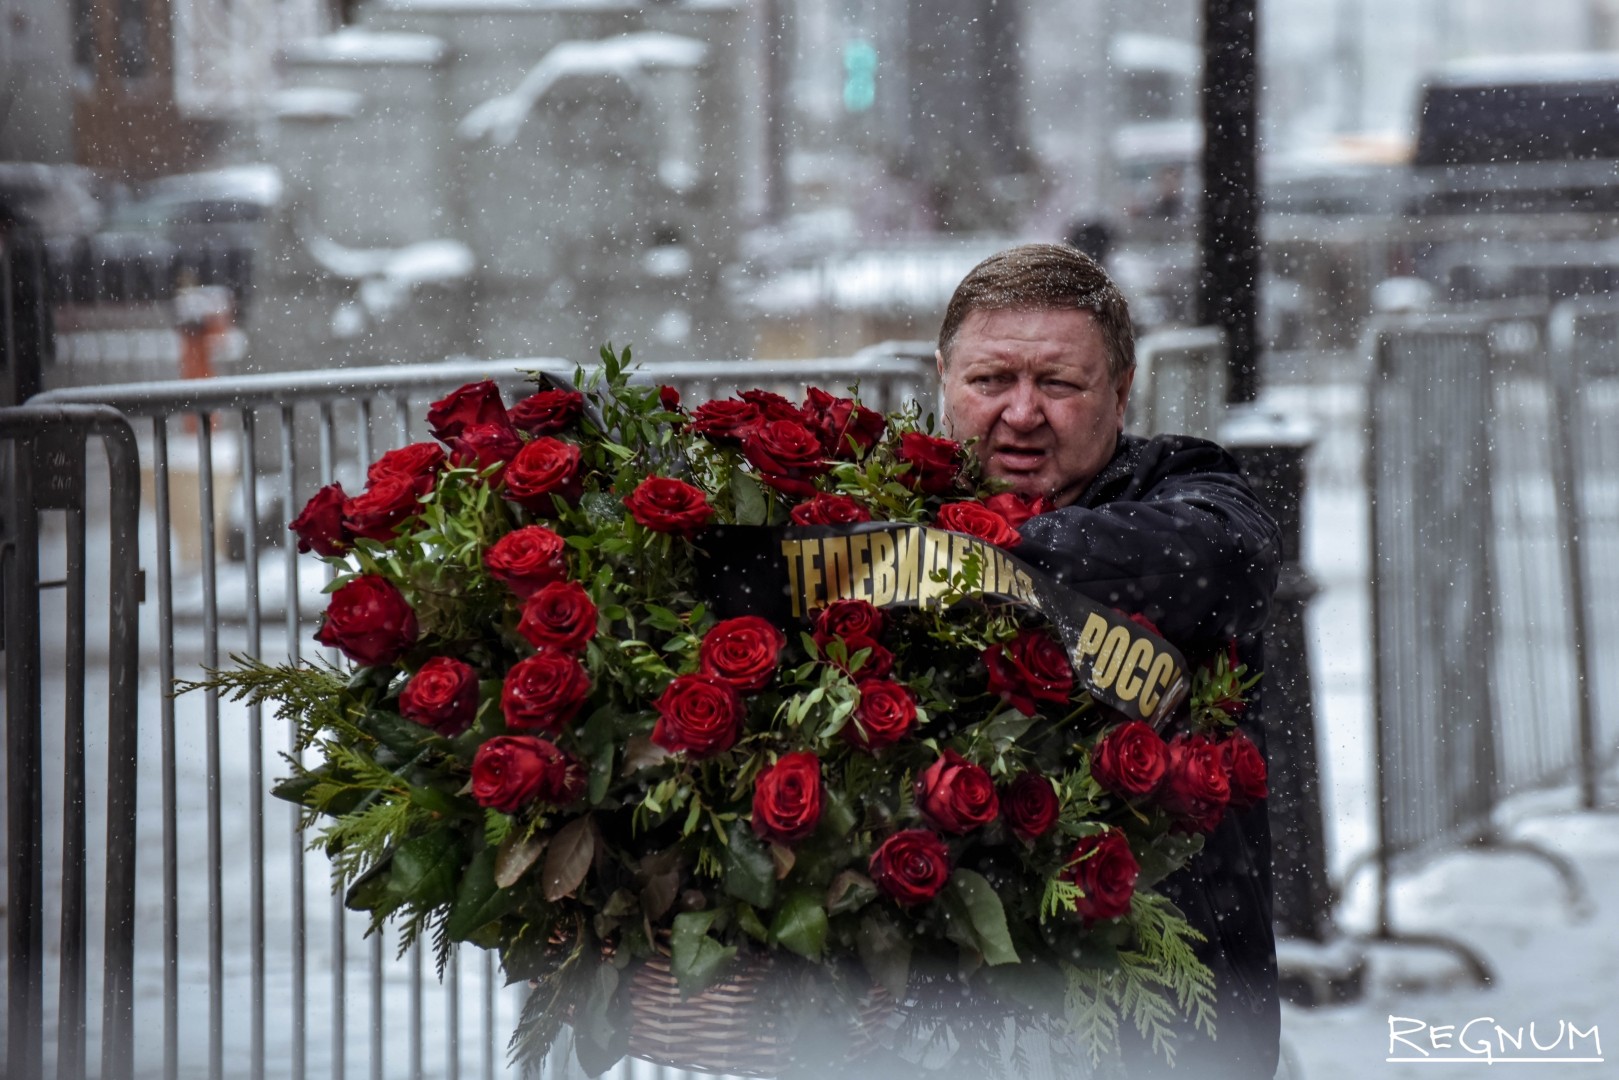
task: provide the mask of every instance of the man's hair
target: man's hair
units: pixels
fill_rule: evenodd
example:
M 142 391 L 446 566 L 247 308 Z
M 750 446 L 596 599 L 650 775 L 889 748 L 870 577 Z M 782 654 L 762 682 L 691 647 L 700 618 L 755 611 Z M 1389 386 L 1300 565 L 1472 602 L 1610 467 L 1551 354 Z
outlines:
M 1075 248 L 1060 244 L 1032 243 L 1011 248 L 984 259 L 963 278 L 950 300 L 940 331 L 938 348 L 947 365 L 956 333 L 971 312 L 1025 308 L 1039 310 L 1086 310 L 1093 314 L 1108 354 L 1110 376 L 1115 382 L 1135 366 L 1134 335 L 1126 300 L 1097 262 Z

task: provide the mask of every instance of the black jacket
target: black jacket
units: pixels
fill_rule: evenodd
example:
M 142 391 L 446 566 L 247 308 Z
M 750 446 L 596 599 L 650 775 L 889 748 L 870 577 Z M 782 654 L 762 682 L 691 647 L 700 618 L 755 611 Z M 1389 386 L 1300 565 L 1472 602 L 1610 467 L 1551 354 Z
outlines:
M 1267 618 L 1280 571 L 1281 543 L 1278 528 L 1241 477 L 1235 459 L 1214 443 L 1183 436 L 1121 437 L 1113 458 L 1072 506 L 1035 517 L 1024 525 L 1017 555 L 1102 604 L 1148 616 L 1193 665 L 1235 637 L 1244 660 L 1257 668 L 1259 633 Z M 1124 1047 L 1130 1077 L 1194 1077 L 1200 1080 L 1271 1080 L 1279 1053 L 1279 1005 L 1272 914 L 1270 835 L 1266 804 L 1228 813 L 1190 865 L 1159 886 L 1208 940 L 1198 951 L 1215 975 L 1218 998 L 1217 1038 L 1211 1041 L 1185 1031 L 1172 1071 L 1137 1040 Z M 1264 727 L 1257 699 L 1244 719 L 1244 729 L 1264 751 Z

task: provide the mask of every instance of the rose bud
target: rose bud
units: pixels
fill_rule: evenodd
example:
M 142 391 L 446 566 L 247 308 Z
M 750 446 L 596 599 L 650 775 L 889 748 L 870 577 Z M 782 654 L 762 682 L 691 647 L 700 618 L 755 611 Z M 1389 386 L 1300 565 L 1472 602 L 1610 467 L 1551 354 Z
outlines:
M 479 805 L 510 814 L 534 800 L 563 807 L 574 803 L 583 795 L 588 777 L 580 762 L 548 741 L 534 736 L 496 736 L 483 743 L 476 752 L 471 769 L 471 794 Z
M 514 730 L 541 730 L 552 733 L 560 732 L 576 715 L 590 694 L 591 684 L 588 672 L 573 655 L 549 646 L 541 646 L 535 654 L 516 663 L 507 674 L 503 686 L 501 704 L 507 727 Z
M 906 484 L 929 495 L 943 495 L 954 486 L 963 462 L 961 445 L 951 440 L 932 436 L 917 432 L 907 432 L 902 436 L 898 456 L 899 460 L 910 464 L 911 469 L 901 477 Z
M 654 744 L 672 753 L 683 752 L 696 759 L 710 757 L 730 749 L 739 737 L 744 715 L 744 706 L 738 691 L 728 683 L 709 675 L 700 673 L 677 676 L 668 686 L 655 704 L 659 717 L 651 737 Z
M 1110 730 L 1098 744 L 1091 760 L 1091 774 L 1102 787 L 1127 799 L 1139 799 L 1149 795 L 1157 789 L 1167 770 L 1169 758 L 1168 745 L 1151 726 L 1141 721 L 1129 721 Z
M 421 507 L 415 481 L 402 475 L 387 475 L 369 485 L 361 494 L 349 498 L 343 505 L 343 529 L 352 538 L 364 538 L 386 543 L 395 538 L 398 526 L 415 516 Z
M 1182 735 L 1175 737 L 1169 744 L 1166 775 L 1159 796 L 1161 802 L 1189 831 L 1210 832 L 1217 826 L 1230 800 L 1230 782 L 1221 748 L 1204 735 Z
M 689 538 L 705 527 L 715 513 L 705 494 L 693 485 L 676 479 L 652 476 L 642 481 L 624 501 L 633 518 L 644 527 L 655 532 L 675 534 Z
M 888 837 L 873 853 L 868 864 L 868 873 L 878 890 L 902 906 L 911 906 L 925 902 L 936 896 L 948 881 L 951 871 L 948 847 L 940 837 L 926 830 L 912 829 L 898 832 Z
M 936 516 L 935 524 L 940 528 L 973 536 L 998 547 L 1011 548 L 1021 542 L 1021 535 L 1000 515 L 978 502 L 956 502 L 943 505 Z
M 692 411 L 691 430 L 717 444 L 739 446 L 747 432 L 764 421 L 764 416 L 759 407 L 743 400 L 733 398 L 705 402 Z
M 916 722 L 917 712 L 915 697 L 906 686 L 882 678 L 864 678 L 858 684 L 859 702 L 851 721 L 840 730 L 843 737 L 854 746 L 870 752 L 895 744 L 911 731 Z
M 322 488 L 311 498 L 289 527 L 298 537 L 297 550 L 303 554 L 312 551 L 322 556 L 340 556 L 347 550 L 349 537 L 343 525 L 343 509 L 347 498 L 340 484 L 334 483 Z
M 1025 840 L 1032 841 L 1047 833 L 1056 823 L 1060 809 L 1059 801 L 1050 779 L 1036 772 L 1023 772 L 1000 794 L 1000 812 L 1014 833 Z
M 944 832 L 962 834 L 994 821 L 999 813 L 998 798 L 991 778 L 983 768 L 969 761 L 956 751 L 949 749 L 918 776 L 915 785 L 917 808 L 928 820 Z
M 577 653 L 597 634 L 597 608 L 587 591 L 577 581 L 548 582 L 528 597 L 524 603 L 517 629 L 519 634 L 537 648 L 548 646 L 567 652 Z
M 334 592 L 316 638 L 321 644 L 339 649 L 352 660 L 366 667 L 392 663 L 415 643 L 419 633 L 415 612 L 395 585 L 380 575 L 368 574 L 353 578 Z
M 1230 805 L 1237 808 L 1246 808 L 1268 797 L 1268 779 L 1266 762 L 1260 750 L 1248 736 L 1239 730 L 1234 732 L 1219 745 L 1227 771 L 1230 791 Z
M 1129 621 L 1141 627 L 1151 633 L 1161 637 L 1162 633 L 1156 623 L 1143 613 L 1137 612 L 1135 613 L 1124 613 Z
M 443 467 L 447 457 L 438 443 L 420 442 L 388 451 L 368 468 L 367 481 L 373 484 L 387 476 L 402 476 L 414 482 L 418 495 L 426 495 L 432 490 L 437 474 Z
M 868 523 L 872 516 L 865 506 L 852 497 L 817 492 L 811 499 L 792 508 L 790 512 L 790 518 L 794 525 L 808 526 Z
M 497 466 L 504 466 L 514 459 L 522 449 L 524 444 L 514 428 L 504 423 L 468 424 L 451 442 L 451 463 L 460 468 L 470 468 L 482 474 Z M 495 473 L 490 479 L 493 483 L 499 475 Z
M 1013 529 L 1020 529 L 1031 517 L 1054 510 L 1055 506 L 1049 498 L 1043 495 L 1028 496 L 1013 492 L 1003 492 L 983 499 L 984 505 L 1002 516 Z
M 833 640 L 843 640 L 847 645 L 850 653 L 875 644 L 886 629 L 886 618 L 882 610 L 865 600 L 845 599 L 835 601 L 823 608 L 817 617 L 812 635 L 818 647 L 823 650 Z
M 782 395 L 760 389 L 751 389 L 741 393 L 740 397 L 745 401 L 759 408 L 765 422 L 786 421 L 802 424 L 805 418 L 800 410 Z
M 565 430 L 575 422 L 583 411 L 584 399 L 582 393 L 560 389 L 548 389 L 539 391 L 515 403 L 508 412 L 509 423 L 515 428 L 533 436 L 550 435 Z
M 1073 688 L 1074 674 L 1064 647 L 1044 630 L 1021 630 L 1011 643 L 994 645 L 984 652 L 983 661 L 987 669 L 990 692 L 997 694 L 1026 716 L 1036 715 L 1040 701 L 1057 705 L 1067 705 Z
M 1139 865 L 1123 833 L 1111 828 L 1105 833 L 1082 838 L 1073 849 L 1062 876 L 1080 889 L 1082 895 L 1077 899 L 1077 913 L 1088 926 L 1096 921 L 1122 916 L 1129 910 L 1139 872 Z
M 430 406 L 426 418 L 429 427 L 435 437 L 447 443 L 459 436 L 467 426 L 478 424 L 509 424 L 507 414 L 501 400 L 499 389 L 493 381 L 486 380 L 463 386 Z
M 742 616 L 717 623 L 705 634 L 699 647 L 699 664 L 703 672 L 728 683 L 741 691 L 753 692 L 763 689 L 775 676 L 781 650 L 786 644 L 785 636 L 769 620 L 756 616 Z
M 801 751 L 783 755 L 775 764 L 764 769 L 755 780 L 753 802 L 752 829 L 759 838 L 769 843 L 790 844 L 803 840 L 813 833 L 820 820 L 822 809 L 822 783 L 819 760 L 813 752 Z
M 519 598 L 526 598 L 545 585 L 566 577 L 568 570 L 565 558 L 566 545 L 562 537 L 544 526 L 532 525 L 509 532 L 485 551 L 483 561 L 492 576 L 512 590 Z
M 553 495 L 571 504 L 576 503 L 582 493 L 581 452 L 578 446 L 542 435 L 524 445 L 504 470 L 504 497 L 535 513 L 552 514 L 555 509 Z
M 660 406 L 665 412 L 676 413 L 681 412 L 681 394 L 675 387 L 668 385 L 661 385 L 658 390 Z
M 792 420 L 770 420 L 749 430 L 742 441 L 743 456 L 757 471 L 759 478 L 768 485 L 788 495 L 807 497 L 815 493 L 814 478 L 827 471 L 829 465 L 822 457 L 821 441 L 812 430 L 803 424 Z
M 451 657 L 439 656 L 430 659 L 410 678 L 399 697 L 399 713 L 405 718 L 428 727 L 448 738 L 464 732 L 474 721 L 478 703 L 478 680 L 476 672 L 469 664 Z
M 849 460 L 863 456 L 881 439 L 886 422 L 881 414 L 857 404 L 853 399 L 836 397 L 816 387 L 809 387 L 801 410 L 808 425 L 820 437 L 824 454 L 833 458 Z

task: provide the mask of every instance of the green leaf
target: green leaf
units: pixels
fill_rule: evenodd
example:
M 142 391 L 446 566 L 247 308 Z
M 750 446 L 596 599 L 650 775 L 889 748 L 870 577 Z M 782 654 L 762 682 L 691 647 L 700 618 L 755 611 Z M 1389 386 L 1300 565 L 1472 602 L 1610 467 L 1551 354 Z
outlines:
M 729 842 L 723 858 L 724 872 L 723 884 L 727 893 L 756 907 L 769 908 L 775 901 L 775 863 L 769 851 L 753 836 L 750 828 L 740 820 L 733 822 L 729 832 Z
M 836 875 L 827 890 L 826 903 L 829 915 L 835 916 L 859 909 L 877 897 L 875 885 L 868 877 L 854 870 L 846 869 Z
M 498 886 L 495 877 L 496 849 L 485 848 L 473 858 L 463 873 L 458 891 L 446 924 L 446 932 L 451 939 L 459 941 L 468 939 L 480 928 L 506 914 L 515 903 L 515 895 L 509 890 Z
M 849 834 L 858 822 L 858 818 L 847 797 L 839 792 L 829 790 L 824 793 L 822 818 L 817 830 L 818 835 L 832 839 L 841 839 Z
M 460 861 L 460 853 L 451 834 L 440 829 L 409 839 L 395 852 L 387 890 L 390 897 L 400 902 L 409 902 L 425 907 L 436 906 L 453 900 Z
M 731 486 L 736 509 L 736 525 L 763 525 L 767 523 L 769 510 L 769 497 L 756 479 L 737 465 L 731 471 Z
M 824 950 L 828 928 L 828 916 L 818 896 L 805 892 L 795 892 L 789 896 L 779 911 L 771 927 L 771 939 L 784 947 L 812 961 L 819 961 Z
M 527 835 L 525 830 L 515 829 L 507 834 L 500 844 L 495 859 L 493 874 L 496 885 L 502 888 L 508 888 L 520 880 L 543 852 L 550 837 Z
M 1019 959 L 1009 935 L 1004 908 L 998 894 L 983 876 L 971 870 L 959 869 L 951 876 L 950 887 L 961 901 L 969 917 L 971 926 L 985 960 L 990 965 L 1017 963 Z
M 768 943 L 769 932 L 760 919 L 754 908 L 745 903 L 738 903 L 735 908 L 739 928 L 756 940 L 762 943 Z
M 1140 866 L 1137 882 L 1137 890 L 1150 889 L 1178 869 L 1186 865 L 1203 846 L 1204 838 L 1201 834 L 1184 835 L 1168 834 L 1154 841 L 1138 854 Z
M 700 992 L 713 982 L 723 967 L 737 952 L 736 946 L 726 947 L 706 934 L 720 912 L 716 910 L 681 913 L 674 919 L 671 936 L 671 969 L 677 980 L 683 995 L 688 996 Z
M 907 997 L 912 950 L 911 939 L 885 912 L 873 911 L 862 917 L 856 941 L 858 952 L 868 975 L 896 1001 L 903 1002 Z
M 596 846 L 596 832 L 593 816 L 586 814 L 571 821 L 557 832 L 549 844 L 542 873 L 543 893 L 545 899 L 553 902 L 574 893 L 582 883 L 594 857 Z
M 575 1052 L 580 1066 L 588 1076 L 599 1076 L 613 1067 L 625 1056 L 628 1044 L 629 1028 L 625 1025 L 613 1023 L 611 1007 L 619 984 L 619 973 L 612 964 L 597 964 L 591 977 L 585 999 L 576 1005 L 573 1014 L 573 1026 L 575 1038 Z
M 398 903 L 390 900 L 388 888 L 392 863 L 389 857 L 380 861 L 371 867 L 351 884 L 345 895 L 344 904 L 349 910 L 374 912 L 392 910 Z

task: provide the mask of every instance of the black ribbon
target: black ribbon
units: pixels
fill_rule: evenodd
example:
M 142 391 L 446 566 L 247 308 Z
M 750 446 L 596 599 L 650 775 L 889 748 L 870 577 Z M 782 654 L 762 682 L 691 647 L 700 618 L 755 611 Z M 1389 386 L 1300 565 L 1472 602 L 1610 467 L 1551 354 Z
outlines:
M 716 526 L 698 537 L 698 591 L 721 618 L 755 614 L 786 628 L 839 599 L 863 599 L 879 607 L 940 604 L 947 595 L 965 592 L 988 601 L 1008 602 L 1047 617 L 1063 641 L 1080 684 L 1100 703 L 1159 728 L 1190 691 L 1186 663 L 1176 648 L 1141 625 L 1059 583 L 1004 550 L 967 535 L 916 525 L 870 523 L 846 526 L 780 527 Z M 976 562 L 976 584 L 966 588 L 963 572 Z

